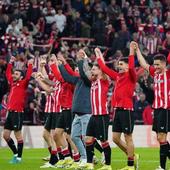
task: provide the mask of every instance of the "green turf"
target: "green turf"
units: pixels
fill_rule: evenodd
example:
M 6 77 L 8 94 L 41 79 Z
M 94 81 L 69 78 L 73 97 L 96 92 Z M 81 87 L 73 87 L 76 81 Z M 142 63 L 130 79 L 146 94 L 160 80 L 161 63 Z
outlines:
M 24 149 L 23 158 L 23 160 L 21 164 L 14 165 L 10 165 L 8 162 L 12 156 L 11 151 L 10 153 L 9 149 L 2 149 L 1 147 L 0 152 L 0 170 L 37 170 L 41 169 L 39 167 L 44 163 L 41 159 L 48 154 L 47 149 Z M 135 150 L 140 154 L 140 170 L 153 170 L 159 165 L 158 156 L 158 149 L 152 148 L 139 148 Z M 116 148 L 115 150 L 115 147 L 112 151 L 112 164 L 113 170 L 116 170 L 125 166 L 126 164 L 126 158 L 124 154 L 118 149 Z M 167 163 L 167 168 L 170 168 L 170 164 L 168 160 Z M 95 169 L 99 168 L 100 166 L 101 165 L 97 165 Z M 97 155 L 98 159 L 100 156 L 100 155 L 98 152 Z

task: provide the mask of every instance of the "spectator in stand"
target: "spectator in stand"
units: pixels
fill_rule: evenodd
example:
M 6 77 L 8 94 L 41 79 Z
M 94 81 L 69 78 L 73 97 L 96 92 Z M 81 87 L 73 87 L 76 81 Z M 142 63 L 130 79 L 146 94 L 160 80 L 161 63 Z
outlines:
M 86 24 L 88 23 L 82 20 L 81 23 L 81 35 L 79 36 L 83 37 L 90 38 L 91 33 L 91 29 L 90 25 Z
M 79 11 L 76 11 L 76 15 L 74 21 L 74 32 L 76 37 L 80 37 L 81 35 L 81 25 L 82 19 Z
M 112 25 L 113 24 L 110 24 L 106 26 L 106 30 L 105 39 L 105 46 L 110 47 L 112 46 L 113 40 L 115 35 L 115 31 Z
M 170 30 L 170 17 L 169 15 L 164 23 L 164 27 L 165 33 L 169 32 Z
M 5 73 L 5 67 L 1 65 L 0 68 L 0 90 L 1 88 L 0 93 L 0 104 L 1 104 L 4 94 L 6 93 L 8 89 L 8 85 L 7 80 L 4 73 Z
M 57 25 L 57 27 L 59 31 L 59 32 L 62 36 L 62 34 L 65 28 L 66 22 L 66 17 L 63 13 L 62 9 L 60 9 L 62 8 L 58 9 L 57 14 L 55 16 L 55 21 Z
M 19 28 L 17 24 L 17 20 L 13 20 L 10 25 L 9 24 L 6 30 L 6 33 L 9 33 L 10 30 L 12 30 L 14 36 L 15 35 L 16 36 L 20 34 L 20 32 Z
M 105 30 L 105 26 L 104 17 L 102 13 L 98 13 L 98 16 L 96 20 L 93 24 L 92 27 L 93 37 L 94 37 L 96 41 L 95 42 L 96 45 L 104 45 Z
M 56 13 L 55 9 L 53 8 L 50 0 L 48 0 L 46 4 L 46 6 L 47 7 L 43 8 L 42 13 L 47 16 L 55 15 Z
M 114 23 L 115 19 L 117 19 L 118 18 L 121 12 L 121 10 L 119 6 L 117 4 L 116 6 L 116 1 L 115 0 L 111 0 L 111 2 L 107 9 L 107 13 L 110 21 L 111 23 L 113 21 Z
M 157 9 L 153 9 L 152 11 L 153 23 L 157 25 L 159 25 L 160 21 L 159 14 Z
M 50 30 L 51 24 L 55 22 L 55 16 L 56 12 L 54 8 L 52 7 L 51 2 L 52 1 L 47 1 L 46 5 L 43 9 L 42 11 L 43 17 L 42 15 L 40 19 L 39 17 L 38 24 L 42 24 L 38 26 L 40 27 L 41 30 L 41 27 L 45 27 L 45 33 L 50 34 Z
M 85 6 L 85 10 L 83 14 L 82 13 L 83 19 L 84 20 L 90 25 L 92 25 L 93 19 L 93 15 L 90 4 L 86 4 Z
M 81 14 L 83 14 L 84 10 L 84 5 L 82 1 L 83 0 L 73 0 L 72 3 L 72 7 Z
M 31 0 L 31 4 L 29 8 L 27 13 L 28 21 L 31 22 L 32 22 L 36 25 L 39 18 L 40 18 L 41 14 L 40 8 L 38 4 L 37 0 Z
M 166 33 L 166 37 L 163 43 L 163 50 L 168 51 L 170 51 L 170 31 Z
M 142 114 L 145 108 L 148 104 L 147 100 L 146 102 L 146 97 L 144 93 L 142 93 L 139 95 L 139 99 L 140 100 L 136 101 L 134 108 L 136 108 L 133 110 L 135 110 L 134 114 L 135 124 L 143 124 L 143 118 Z

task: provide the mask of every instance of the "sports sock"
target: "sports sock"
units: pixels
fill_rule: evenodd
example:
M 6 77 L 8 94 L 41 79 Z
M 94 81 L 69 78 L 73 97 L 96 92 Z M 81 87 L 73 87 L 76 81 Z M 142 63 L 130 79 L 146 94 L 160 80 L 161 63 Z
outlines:
M 80 158 L 80 154 L 78 153 L 74 153 L 72 154 L 73 156 L 74 162 L 79 162 Z
M 63 154 L 62 153 L 62 148 L 61 147 L 57 147 L 57 150 L 60 161 L 61 160 L 65 159 L 64 158 Z
M 68 147 L 62 149 L 62 155 L 65 157 L 63 158 L 71 157 L 70 151 L 69 151 Z
M 14 155 L 18 154 L 18 152 L 14 142 L 12 138 L 10 138 L 10 139 L 6 141 L 9 147 L 12 151 Z
M 94 154 L 94 145 L 93 141 L 91 142 L 86 142 L 86 146 L 87 158 L 87 163 L 92 163 Z
M 168 149 L 169 144 L 166 142 L 160 142 L 160 164 L 161 168 L 165 169 L 166 165 L 166 161 L 167 157 Z
M 49 163 L 53 165 L 54 165 L 58 162 L 57 151 L 58 150 L 52 150 L 51 153 L 51 155 Z
M 111 163 L 111 150 L 110 146 L 108 142 L 104 142 L 103 144 L 102 142 L 102 147 L 104 152 L 105 158 L 105 163 L 106 165 L 110 165 Z
M 134 157 L 128 157 L 127 165 L 130 166 L 134 166 Z
M 97 140 L 95 140 L 94 148 L 95 147 L 101 154 L 103 151 L 103 149 Z
M 21 141 L 18 141 L 18 157 L 21 158 L 22 157 L 23 149 L 23 140 L 19 140 Z

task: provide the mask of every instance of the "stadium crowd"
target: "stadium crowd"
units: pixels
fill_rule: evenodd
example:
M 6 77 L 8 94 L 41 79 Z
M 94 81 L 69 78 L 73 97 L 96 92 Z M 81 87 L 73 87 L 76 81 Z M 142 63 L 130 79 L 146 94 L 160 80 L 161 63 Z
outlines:
M 0 0 L 0 99 L 1 121 L 5 121 L 6 109 L 6 102 L 8 91 L 7 81 L 5 75 L 6 66 L 10 59 L 10 56 L 15 56 L 16 60 L 14 64 L 15 68 L 26 71 L 26 64 L 33 54 L 35 57 L 34 66 L 34 70 L 39 69 L 39 65 L 43 62 L 43 57 L 47 56 L 51 53 L 56 53 L 60 51 L 64 52 L 68 62 L 74 65 L 77 51 L 81 48 L 83 48 L 92 62 L 96 59 L 93 50 L 96 46 L 100 47 L 104 55 L 106 63 L 109 67 L 116 70 L 116 66 L 117 60 L 123 56 L 127 56 L 129 47 L 130 41 L 137 41 L 142 52 L 149 64 L 152 64 L 154 54 L 161 53 L 167 56 L 170 49 L 170 2 L 167 0 L 107 0 L 104 1 L 100 0 L 43 0 Z M 135 63 L 138 72 L 138 80 L 135 91 L 134 98 L 135 120 L 136 124 L 152 124 L 152 112 L 151 105 L 153 101 L 153 81 L 149 74 L 140 68 L 137 59 Z M 25 123 L 34 124 L 41 124 L 44 120 L 45 94 L 39 87 L 37 82 L 32 78 L 29 84 L 27 91 L 28 96 L 25 105 L 24 119 Z M 110 114 L 114 115 L 114 110 L 110 107 Z M 111 100 L 111 89 L 107 100 Z M 115 88 L 112 82 L 110 89 Z

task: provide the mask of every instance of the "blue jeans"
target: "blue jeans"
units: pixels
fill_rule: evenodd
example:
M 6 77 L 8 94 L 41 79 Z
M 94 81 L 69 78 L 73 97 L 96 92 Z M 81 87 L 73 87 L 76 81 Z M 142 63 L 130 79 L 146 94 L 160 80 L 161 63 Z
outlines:
M 80 116 L 76 114 L 75 115 L 72 125 L 72 128 L 71 137 L 73 141 L 78 149 L 81 157 L 81 161 L 83 159 L 87 159 L 85 143 L 85 139 L 87 127 L 89 121 L 91 116 L 91 114 L 85 114 Z

